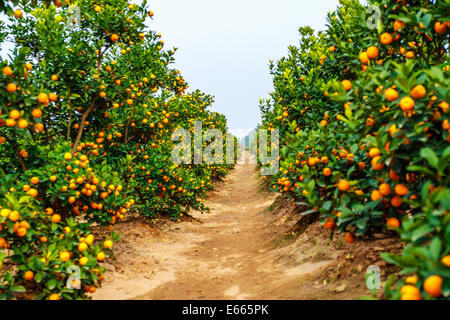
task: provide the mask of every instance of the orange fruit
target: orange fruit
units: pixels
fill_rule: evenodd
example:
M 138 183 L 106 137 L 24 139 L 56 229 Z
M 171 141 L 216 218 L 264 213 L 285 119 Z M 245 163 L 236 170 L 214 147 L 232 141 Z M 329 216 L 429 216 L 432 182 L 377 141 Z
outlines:
M 343 192 L 346 192 L 349 188 L 349 182 L 346 180 L 345 179 L 341 179 L 338 183 L 338 189 Z
M 20 216 L 19 212 L 17 211 L 12 211 L 10 212 L 8 217 L 10 221 L 15 222 L 19 220 Z
M 352 88 L 352 84 L 350 80 L 343 80 L 341 83 L 345 90 L 348 91 Z
M 372 190 L 371 196 L 371 200 L 375 202 L 376 201 L 383 198 L 383 196 L 380 192 L 379 190 L 374 190 L 373 192 Z
M 324 224 L 325 229 L 330 230 L 334 228 L 335 226 L 335 222 L 332 218 L 328 218 Z
M 434 26 L 434 28 L 436 32 L 436 33 L 441 34 L 445 33 L 447 27 L 446 23 L 436 22 Z
M 413 285 L 405 285 L 400 289 L 401 295 L 401 300 L 421 300 L 421 293 L 419 289 Z
M 17 86 L 13 83 L 9 83 L 6 88 L 8 92 L 12 93 L 16 91 L 17 90 Z
M 23 227 L 19 227 L 19 229 L 17 231 L 17 235 L 20 237 L 24 237 L 27 233 L 27 229 Z
M 61 220 L 61 216 L 58 214 L 53 214 L 51 218 L 52 222 L 57 223 L 59 223 Z
M 29 281 L 33 280 L 34 276 L 34 275 L 33 271 L 26 271 L 24 275 L 24 279 Z
M 39 183 L 39 178 L 37 177 L 32 177 L 30 181 L 31 181 L 31 183 L 35 185 Z
M 381 160 L 381 156 L 377 156 L 373 158 L 371 162 L 372 168 L 373 170 L 378 171 L 383 169 L 385 165 L 383 161 Z
M 450 267 L 450 255 L 447 255 L 443 257 L 441 261 L 442 263 L 448 267 Z
M 380 155 L 381 153 L 379 149 L 377 148 L 370 148 L 369 153 L 369 157 L 373 158 Z
M 332 171 L 330 168 L 324 168 L 323 171 L 323 175 L 328 177 L 329 176 L 331 175 Z
M 27 193 L 29 196 L 33 197 L 37 197 L 38 193 L 39 192 L 35 189 L 34 188 L 30 189 Z
M 370 46 L 367 50 L 367 54 L 368 58 L 373 59 L 377 58 L 377 57 L 379 53 L 379 52 L 378 48 L 374 46 Z
M 109 249 L 113 247 L 113 242 L 110 240 L 106 240 L 104 243 L 104 248 L 105 248 Z
M 86 257 L 81 257 L 79 260 L 79 264 L 82 266 L 86 265 L 88 261 L 88 258 Z
M 114 43 L 115 42 L 119 40 L 119 36 L 118 35 L 114 33 L 114 34 L 111 35 L 111 39 Z
M 385 45 L 388 45 L 392 43 L 393 39 L 392 35 L 389 33 L 383 33 L 380 37 L 380 42 Z
M 86 243 L 82 242 L 78 245 L 78 250 L 81 252 L 87 249 L 88 247 L 88 245 Z
M 397 100 L 399 95 L 397 91 L 396 90 L 392 88 L 388 88 L 385 92 L 385 96 L 387 100 L 392 102 L 393 101 Z
M 55 293 L 50 295 L 48 300 L 60 300 L 60 296 L 57 294 Z
M 391 188 L 389 184 L 384 183 L 380 185 L 379 188 L 380 193 L 384 196 L 388 196 L 391 192 Z
M 400 223 L 398 219 L 394 217 L 395 218 L 389 218 L 386 223 L 387 228 L 391 230 L 397 228 L 401 227 L 400 226 Z
M 70 258 L 70 253 L 66 251 L 62 252 L 61 252 L 59 257 L 61 261 L 65 262 L 69 260 Z
M 351 233 L 347 233 L 345 237 L 345 241 L 350 244 L 354 243 L 355 239 L 353 234 Z
M 361 52 L 359 55 L 360 62 L 363 64 L 367 64 L 369 62 L 369 58 L 367 53 L 365 52 Z
M 442 292 L 442 286 L 443 280 L 440 276 L 436 275 L 432 275 L 427 278 L 424 283 L 424 289 L 426 293 L 433 297 L 437 298 L 441 296 Z
M 54 93 L 49 93 L 48 97 L 49 101 L 55 102 L 57 99 L 57 95 Z
M 28 125 L 28 121 L 24 119 L 20 119 L 17 123 L 17 126 L 22 129 L 23 129 L 27 128 L 29 124 Z
M 100 261 L 104 261 L 106 257 L 105 253 L 103 252 L 99 252 L 97 255 L 97 260 Z
M 20 112 L 18 110 L 14 109 L 15 110 L 10 111 L 10 114 L 9 115 L 11 119 L 18 120 L 20 117 Z
M 3 74 L 6 76 L 11 76 L 13 73 L 13 71 L 11 67 L 7 66 L 3 68 Z
M 49 100 L 48 95 L 45 93 L 40 93 L 38 96 L 38 102 L 45 105 L 48 104 Z
M 64 156 L 65 160 L 67 160 L 68 161 L 72 159 L 72 157 L 71 153 L 65 153 Z
M 23 12 L 19 9 L 18 9 L 14 11 L 14 16 L 18 19 L 22 18 L 23 14 Z
M 426 94 L 426 90 L 424 86 L 420 84 L 420 85 L 415 86 L 410 92 L 411 96 L 415 99 L 420 99 L 424 98 Z
M 395 187 L 395 193 L 399 196 L 405 196 L 408 192 L 409 191 L 407 187 L 402 184 L 397 184 Z
M 51 76 L 51 80 L 56 81 L 58 80 L 58 75 L 54 74 Z
M 405 279 L 405 281 L 406 283 L 414 285 L 417 284 L 418 280 L 418 277 L 415 275 L 411 276 L 410 276 Z
M 42 111 L 40 109 L 36 108 L 32 110 L 32 116 L 35 118 L 41 118 L 42 116 Z

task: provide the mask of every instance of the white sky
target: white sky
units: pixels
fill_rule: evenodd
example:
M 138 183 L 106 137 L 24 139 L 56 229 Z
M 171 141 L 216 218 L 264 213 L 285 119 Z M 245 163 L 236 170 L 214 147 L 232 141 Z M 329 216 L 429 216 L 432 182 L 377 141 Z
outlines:
M 176 66 L 182 73 L 192 89 L 199 89 L 216 97 L 213 109 L 226 115 L 229 123 L 229 127 L 234 134 L 241 137 L 254 129 L 260 120 L 259 109 L 259 99 L 267 97 L 272 88 L 272 80 L 268 67 L 269 59 L 275 60 L 287 54 L 288 45 L 298 45 L 298 30 L 300 26 L 308 25 L 317 30 L 324 30 L 327 12 L 336 8 L 339 0 L 226 0 L 149 0 L 149 7 L 155 14 L 150 26 L 162 35 L 167 46 L 180 48 L 176 54 Z
M 171 47 L 178 47 L 175 66 L 182 74 L 190 85 L 190 89 L 199 89 L 204 92 L 215 96 L 214 110 L 226 115 L 231 132 L 241 138 L 254 129 L 260 120 L 259 107 L 259 99 L 268 97 L 268 93 L 272 90 L 272 81 L 268 66 L 270 59 L 276 60 L 287 54 L 287 45 L 298 45 L 298 27 L 308 25 L 317 30 L 324 30 L 327 12 L 336 8 L 338 0 L 189 0 L 149 0 L 150 9 L 155 13 L 154 18 L 149 24 L 150 28 L 162 34 L 167 49 Z M 4 47 L 0 55 L 6 58 L 5 49 L 11 49 L 9 45 Z

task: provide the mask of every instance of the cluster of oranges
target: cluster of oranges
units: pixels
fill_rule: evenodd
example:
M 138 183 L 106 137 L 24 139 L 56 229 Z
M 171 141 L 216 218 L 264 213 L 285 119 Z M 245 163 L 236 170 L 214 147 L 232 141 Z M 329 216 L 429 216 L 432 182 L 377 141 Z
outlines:
M 299 48 L 273 66 L 275 92 L 271 94 L 273 100 L 263 107 L 263 127 L 270 129 L 280 127 L 283 150 L 278 174 L 268 180 L 274 191 L 282 192 L 287 196 L 310 204 L 313 210 L 321 213 L 326 231 L 346 232 L 345 241 L 352 243 L 358 238 L 374 232 L 401 233 L 404 241 L 411 245 L 402 254 L 406 259 L 384 257 L 390 262 L 406 267 L 403 263 L 415 259 L 419 249 L 431 242 L 440 243 L 439 252 L 432 255 L 434 260 L 415 265 L 417 281 L 406 283 L 403 290 L 401 280 L 397 291 L 392 293 L 394 298 L 423 297 L 444 298 L 448 260 L 448 241 L 437 230 L 446 229 L 448 205 L 444 200 L 448 195 L 448 145 L 450 141 L 449 106 L 448 57 L 445 53 L 448 45 L 448 23 L 436 14 L 431 21 L 417 21 L 409 17 L 422 10 L 421 4 L 407 4 L 398 1 L 394 6 L 381 9 L 384 30 L 380 34 L 368 28 L 366 23 L 360 20 L 365 7 L 356 3 L 343 4 L 337 13 L 330 13 L 330 24 L 324 34 L 324 39 L 315 38 L 311 29 L 306 27 L 300 29 L 303 38 Z M 432 4 L 434 12 L 444 11 L 443 4 Z M 418 237 L 410 235 L 423 230 L 430 231 Z M 440 217 L 433 221 L 431 212 Z

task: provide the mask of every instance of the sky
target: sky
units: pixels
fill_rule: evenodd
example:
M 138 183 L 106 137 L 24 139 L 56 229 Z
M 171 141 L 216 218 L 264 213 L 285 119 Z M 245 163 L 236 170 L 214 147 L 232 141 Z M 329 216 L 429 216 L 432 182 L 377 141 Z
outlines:
M 148 5 L 154 13 L 153 20 L 149 22 L 148 27 L 161 34 L 167 49 L 177 46 L 176 61 L 174 67 L 180 70 L 192 90 L 199 89 L 205 93 L 215 96 L 215 102 L 211 110 L 227 115 L 229 130 L 240 139 L 256 128 L 260 121 L 259 98 L 269 98 L 269 92 L 273 91 L 272 78 L 269 72 L 269 60 L 276 60 L 286 55 L 288 45 L 297 45 L 299 41 L 298 28 L 307 24 L 316 30 L 324 30 L 327 12 L 336 9 L 339 0 L 188 0 L 149 0 Z M 7 50 L 12 46 L 4 46 L 1 54 L 5 59 Z
M 161 34 L 167 48 L 172 47 L 179 47 L 175 57 L 175 67 L 180 70 L 192 89 L 199 89 L 204 92 L 215 96 L 215 103 L 212 109 L 226 115 L 230 131 L 238 137 L 242 137 L 255 128 L 260 121 L 259 106 L 259 98 L 266 98 L 273 88 L 271 76 L 269 72 L 269 60 L 276 60 L 287 54 L 288 45 L 297 45 L 299 40 L 298 27 L 308 25 L 317 30 L 324 30 L 327 12 L 336 9 L 339 0 L 226 0 L 150 0 L 149 5 L 154 14 L 153 21 L 149 23 L 150 27 Z

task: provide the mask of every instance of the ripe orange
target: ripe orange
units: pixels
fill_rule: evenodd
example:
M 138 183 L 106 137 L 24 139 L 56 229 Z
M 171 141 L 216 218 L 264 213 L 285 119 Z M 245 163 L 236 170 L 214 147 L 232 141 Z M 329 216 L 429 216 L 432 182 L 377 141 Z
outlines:
M 9 112 L 11 113 L 9 114 L 10 118 L 15 119 L 13 120 L 18 120 L 20 117 L 20 112 L 17 110 L 15 109 Z
M 113 242 L 110 240 L 106 240 L 104 243 L 104 248 L 105 248 L 109 249 L 113 247 Z
M 97 255 L 97 260 L 100 261 L 104 261 L 104 260 L 106 257 L 105 253 L 103 252 L 99 252 Z
M 391 192 L 391 188 L 389 184 L 384 183 L 380 185 L 379 188 L 380 193 L 384 196 L 388 196 Z
M 66 251 L 62 252 L 61 252 L 59 257 L 61 261 L 65 262 L 69 260 L 70 258 L 70 253 Z
M 325 229 L 330 230 L 334 228 L 335 226 L 335 222 L 332 218 L 328 218 L 326 222 L 324 224 Z
M 393 39 L 392 35 L 389 33 L 383 33 L 380 37 L 380 42 L 385 45 L 388 45 L 392 43 Z
M 397 184 L 395 187 L 395 193 L 399 196 L 405 196 L 408 192 L 409 191 L 407 187 L 402 184 Z
M 450 255 L 447 255 L 443 257 L 441 261 L 442 263 L 448 267 L 450 267 Z
M 434 28 L 436 32 L 436 33 L 441 34 L 445 33 L 447 26 L 445 22 L 444 23 L 438 22 L 436 22 L 434 26 Z
M 23 129 L 27 128 L 29 124 L 28 125 L 28 121 L 24 119 L 20 119 L 17 123 L 17 126 L 22 129 Z
M 351 233 L 347 233 L 345 237 L 345 241 L 350 244 L 354 243 L 355 239 L 354 235 Z
M 373 59 L 377 58 L 377 57 L 379 53 L 379 52 L 378 48 L 374 46 L 370 46 L 367 50 L 367 54 L 368 58 Z
M 346 192 L 349 188 L 349 182 L 346 180 L 345 179 L 341 179 L 338 183 L 338 189 L 343 192 Z
M 426 94 L 426 90 L 424 86 L 420 84 L 420 85 L 415 86 L 410 92 L 411 96 L 415 99 L 420 99 L 424 98 Z
M 57 223 L 59 223 L 61 220 L 61 216 L 58 214 L 53 214 L 51 218 L 52 222 Z
M 56 81 L 58 80 L 58 75 L 54 74 L 51 76 L 51 80 Z
M 394 217 L 395 218 L 389 218 L 386 223 L 387 228 L 391 230 L 397 228 L 401 227 L 400 226 L 400 223 L 398 219 Z
M 371 200 L 375 202 L 376 201 L 383 198 L 383 196 L 380 192 L 379 190 L 374 190 L 373 192 L 372 190 L 371 196 Z
M 346 91 L 348 91 L 352 88 L 352 84 L 350 80 L 343 80 L 341 83 L 343 87 L 344 87 Z
M 6 88 L 8 92 L 12 93 L 16 91 L 17 90 L 17 86 L 13 83 L 9 83 Z
M 393 196 L 391 200 L 391 205 L 395 208 L 397 208 L 401 206 L 403 201 L 399 196 Z
M 374 148 L 370 148 L 369 153 L 369 157 L 373 158 L 380 155 L 381 153 L 379 149 L 375 147 Z
M 385 165 L 383 161 L 381 160 L 381 156 L 377 156 L 373 158 L 371 162 L 372 168 L 373 170 L 378 171 L 383 169 Z
M 119 36 L 118 35 L 114 33 L 114 34 L 111 35 L 111 39 L 114 43 L 115 42 L 119 40 Z
M 71 153 L 65 153 L 64 156 L 65 160 L 67 160 L 68 161 L 72 159 L 72 157 Z
M 36 108 L 32 110 L 32 116 L 35 118 L 41 118 L 42 116 L 42 110 L 41 110 L 37 108 Z
M 18 9 L 14 11 L 14 16 L 18 19 L 22 18 L 23 14 L 23 12 L 19 9 Z
M 17 235 L 20 237 L 24 237 L 27 233 L 27 229 L 23 227 L 19 227 L 19 229 L 17 231 Z
M 34 188 L 30 189 L 27 193 L 29 196 L 33 197 L 37 197 L 38 193 L 39 192 L 35 189 Z
M 45 93 L 40 93 L 38 96 L 38 102 L 45 105 L 48 104 L 49 100 L 48 95 Z
M 397 100 L 399 95 L 397 91 L 396 90 L 392 88 L 388 88 L 385 92 L 385 96 L 387 100 L 392 102 L 393 101 Z
M 424 283 L 424 288 L 425 292 L 429 294 L 431 296 L 436 298 L 441 296 L 442 292 L 442 286 L 443 280 L 440 276 L 436 275 L 432 275 L 427 278 Z
M 369 62 L 369 58 L 367 53 L 365 52 L 361 52 L 359 55 L 360 62 L 363 64 L 367 64 Z
M 49 300 L 60 300 L 60 296 L 58 294 L 54 293 L 55 294 L 52 294 L 49 296 Z
M 401 300 L 421 300 L 421 293 L 419 289 L 413 285 L 409 285 L 411 284 L 403 286 L 400 290 L 401 294 Z
M 330 168 L 324 168 L 323 171 L 323 175 L 328 177 L 329 176 L 331 175 L 332 171 Z
M 31 183 L 35 185 L 39 183 L 39 178 L 37 177 L 32 177 L 30 181 L 31 181 Z
M 8 216 L 9 220 L 13 222 L 15 222 L 19 220 L 20 216 L 19 212 L 17 211 L 11 211 Z
M 33 280 L 34 276 L 34 275 L 33 271 L 26 271 L 24 275 L 24 279 L 29 281 Z
M 81 257 L 79 260 L 79 264 L 82 266 L 86 265 L 88 261 L 88 258 L 86 257 Z
M 11 76 L 13 73 L 13 71 L 11 67 L 7 66 L 3 68 L 3 74 L 6 76 Z
M 78 246 L 78 250 L 81 252 L 87 249 L 88 247 L 88 246 L 85 242 L 81 242 Z

